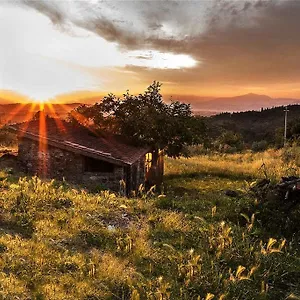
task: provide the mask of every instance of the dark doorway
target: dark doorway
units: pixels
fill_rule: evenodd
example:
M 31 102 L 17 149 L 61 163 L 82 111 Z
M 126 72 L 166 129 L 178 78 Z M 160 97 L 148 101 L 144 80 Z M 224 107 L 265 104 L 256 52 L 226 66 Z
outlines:
M 88 157 L 85 157 L 84 171 L 86 172 L 90 172 L 107 173 L 113 173 L 114 171 L 114 165 L 110 163 L 92 158 Z

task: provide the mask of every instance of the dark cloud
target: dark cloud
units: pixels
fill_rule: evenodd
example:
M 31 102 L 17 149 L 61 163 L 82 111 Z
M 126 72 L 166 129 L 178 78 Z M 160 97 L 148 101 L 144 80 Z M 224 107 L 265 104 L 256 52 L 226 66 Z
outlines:
M 231 19 L 221 13 L 217 13 L 222 21 L 224 26 L 219 26 L 219 24 L 212 25 L 204 34 L 196 39 L 194 43 L 194 48 L 190 49 L 190 53 L 196 57 L 204 59 L 203 69 L 215 69 L 212 75 L 220 77 L 221 76 L 227 77 L 237 81 L 245 81 L 258 82 L 274 80 L 284 80 L 293 76 L 300 78 L 300 54 L 297 50 L 300 45 L 300 37 L 298 33 L 298 29 L 300 25 L 300 1 L 276 1 L 272 0 L 262 6 L 254 7 L 250 12 L 250 6 L 246 14 L 243 9 Z M 228 13 L 238 9 L 232 7 L 225 12 Z
M 136 71 L 151 79 L 156 78 L 162 80 L 181 83 L 192 83 L 202 85 L 215 83 L 219 84 L 238 85 L 282 83 L 300 82 L 300 37 L 299 33 L 300 23 L 300 1 L 294 0 L 278 1 L 272 0 L 270 1 L 237 2 L 221 1 L 217 2 L 210 13 L 205 32 L 179 40 L 173 39 L 160 39 L 150 38 L 145 41 L 156 49 L 178 53 L 184 53 L 193 56 L 200 63 L 194 68 L 181 71 L 141 69 Z
M 243 10 L 245 11 L 249 9 L 251 7 L 252 3 L 250 2 L 245 2 L 244 5 Z
M 71 23 L 76 26 L 86 29 L 100 36 L 110 42 L 114 42 L 118 43 L 120 47 L 130 49 L 146 49 L 150 47 L 155 47 L 156 41 L 170 45 L 174 40 L 179 41 L 185 38 L 186 35 L 192 35 L 200 30 L 202 21 L 201 13 L 203 10 L 203 3 L 209 3 L 209 1 L 136 1 L 100 1 L 91 3 L 83 1 L 75 1 L 73 2 L 53 0 L 20 0 L 16 2 L 34 9 L 50 18 L 54 25 L 63 25 L 66 23 Z M 175 28 L 174 34 L 169 33 Z M 76 11 L 77 15 L 71 12 Z
M 158 30 L 162 28 L 163 26 L 163 25 L 156 22 L 149 22 L 148 26 L 149 26 L 150 29 L 156 31 L 154 30 Z
M 259 0 L 255 2 L 254 7 L 257 8 L 267 6 L 269 4 L 268 1 L 263 0 Z
M 139 55 L 135 56 L 135 58 L 144 60 L 148 60 L 152 59 L 152 56 L 148 55 L 150 56 L 142 55 Z
M 56 2 L 46 1 L 26 0 L 23 0 L 18 3 L 20 3 L 31 8 L 36 10 L 41 13 L 47 16 L 51 20 L 53 24 L 58 25 L 63 25 L 66 19 L 66 15 L 64 11 L 60 8 L 59 3 Z
M 74 21 L 74 24 L 80 27 L 90 31 L 100 36 L 106 40 L 110 42 L 114 42 L 118 43 L 122 47 L 130 49 L 137 49 L 141 41 L 133 32 L 127 31 L 121 28 L 120 26 L 116 25 L 116 22 L 107 19 L 103 17 L 96 17 L 87 21 Z
M 116 13 L 106 14 L 105 2 L 99 2 L 97 8 L 85 4 L 83 13 L 81 18 L 77 18 L 60 8 L 57 2 L 44 1 L 23 1 L 24 4 L 48 16 L 54 24 L 63 24 L 67 21 L 97 34 L 108 41 L 118 43 L 123 49 L 155 49 L 160 51 L 191 55 L 200 63 L 194 68 L 183 70 L 154 70 L 132 67 L 127 67 L 152 80 L 154 78 L 177 83 L 188 82 L 197 85 L 216 83 L 235 85 L 242 84 L 300 82 L 300 0 L 290 0 L 214 1 L 212 5 L 203 6 L 204 1 L 157 1 L 117 2 L 108 9 L 114 9 Z M 173 34 L 166 33 L 166 27 L 173 29 Z

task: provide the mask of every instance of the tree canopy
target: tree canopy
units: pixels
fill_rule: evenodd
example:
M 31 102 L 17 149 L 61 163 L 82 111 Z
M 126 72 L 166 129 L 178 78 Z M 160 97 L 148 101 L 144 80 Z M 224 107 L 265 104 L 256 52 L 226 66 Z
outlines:
M 154 152 L 162 148 L 169 157 L 188 156 L 187 146 L 200 143 L 203 139 L 205 132 L 205 125 L 201 118 L 193 116 L 190 104 L 172 100 L 168 103 L 164 102 L 160 91 L 161 87 L 161 83 L 154 81 L 146 90 L 145 92 L 138 95 L 132 95 L 127 91 L 121 98 L 117 97 L 113 94 L 108 94 L 102 101 L 91 106 L 82 105 L 77 108 L 70 114 L 73 121 L 80 120 L 88 124 L 92 123 L 97 129 L 103 130 L 128 137 L 136 144 L 141 145 L 150 146 Z M 81 117 L 75 118 L 76 115 Z

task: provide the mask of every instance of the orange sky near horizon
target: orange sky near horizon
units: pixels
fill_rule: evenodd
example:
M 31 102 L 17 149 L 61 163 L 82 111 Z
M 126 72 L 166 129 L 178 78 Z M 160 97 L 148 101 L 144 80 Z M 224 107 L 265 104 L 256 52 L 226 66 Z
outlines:
M 166 102 L 170 99 L 183 101 L 191 104 L 209 100 L 214 98 L 225 97 L 233 97 L 250 93 L 253 93 L 263 95 L 267 95 L 273 98 L 283 98 L 300 99 L 300 89 L 291 90 L 288 94 L 284 86 L 281 90 L 278 86 L 271 90 L 253 87 L 236 89 L 210 90 L 202 90 L 197 92 L 197 90 L 190 90 L 189 93 L 184 94 L 180 88 L 171 86 L 168 88 L 166 84 L 163 84 L 162 89 L 162 94 Z M 49 99 L 45 99 L 41 100 L 28 97 L 12 91 L 0 90 L 0 104 L 19 103 L 51 103 L 56 104 L 81 103 L 92 104 L 99 101 L 110 92 L 118 96 L 123 96 L 121 95 L 127 91 L 125 90 L 121 91 L 115 90 L 105 92 L 97 91 L 80 91 L 63 94 L 57 96 Z M 144 91 L 147 86 L 139 87 L 139 86 L 134 89 L 128 89 L 133 94 L 137 94 Z

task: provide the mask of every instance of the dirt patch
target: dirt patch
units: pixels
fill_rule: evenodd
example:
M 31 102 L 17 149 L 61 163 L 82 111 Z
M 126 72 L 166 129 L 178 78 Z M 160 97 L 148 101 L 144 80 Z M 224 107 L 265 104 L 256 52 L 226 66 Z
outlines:
M 129 226 L 132 220 L 132 218 L 128 213 L 124 212 L 123 213 L 108 217 L 102 217 L 100 218 L 102 223 L 110 230 L 118 229 L 127 229 Z

